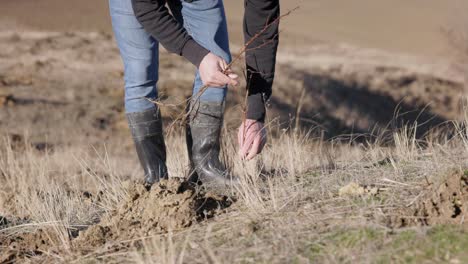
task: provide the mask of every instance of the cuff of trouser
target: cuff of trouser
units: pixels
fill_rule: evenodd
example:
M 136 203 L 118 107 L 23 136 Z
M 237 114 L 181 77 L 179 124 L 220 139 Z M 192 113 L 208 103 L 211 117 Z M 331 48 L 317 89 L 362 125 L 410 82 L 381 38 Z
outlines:
M 126 114 L 129 125 L 133 138 L 137 140 L 142 139 L 146 137 L 155 135 L 162 134 L 162 119 L 158 108 L 155 108 L 141 112 L 129 113 Z
M 200 64 L 203 59 L 210 51 L 209 51 L 200 45 L 194 40 L 193 39 L 189 39 L 185 44 L 183 48 L 182 49 L 181 55 L 191 62 L 194 65 L 198 68 L 199 68 Z
M 265 103 L 262 94 L 258 93 L 258 94 L 249 95 L 247 101 L 247 113 L 246 115 L 247 119 L 257 120 L 258 121 L 263 122 L 265 121 L 266 113 Z
M 190 115 L 193 119 L 194 118 L 198 116 L 208 116 L 214 118 L 221 119 L 223 118 L 224 110 L 224 102 L 206 102 L 198 101 L 196 102 L 192 101 L 190 107 Z
M 201 127 L 199 126 L 207 127 L 218 126 L 222 123 L 224 110 L 224 102 L 199 102 L 194 104 L 190 114 L 190 126 Z

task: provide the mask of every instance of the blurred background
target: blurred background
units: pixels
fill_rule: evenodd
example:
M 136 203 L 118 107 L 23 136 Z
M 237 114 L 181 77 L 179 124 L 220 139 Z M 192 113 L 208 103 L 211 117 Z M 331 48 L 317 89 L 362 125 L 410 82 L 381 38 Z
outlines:
M 400 0 L 384 1 L 362 0 L 347 1 L 333 0 L 319 0 L 297 1 L 281 1 L 283 12 L 298 6 L 302 7 L 291 16 L 283 21 L 283 43 L 306 46 L 319 41 L 338 43 L 344 42 L 363 47 L 384 49 L 386 50 L 428 56 L 446 56 L 447 48 L 446 41 L 440 33 L 442 27 L 446 26 L 453 19 L 458 11 L 462 16 L 463 10 L 467 10 L 468 5 L 467 1 L 453 0 L 444 1 L 436 0 Z M 74 1 L 52 0 L 2 0 L 0 7 L 0 29 L 17 31 L 32 30 L 69 32 L 70 31 L 97 31 L 110 32 L 111 28 L 108 13 L 108 4 L 106 0 L 88 0 Z M 225 0 L 225 5 L 228 16 L 232 41 L 240 44 L 242 35 L 243 0 Z
M 468 1 L 410 0 L 376 1 L 370 0 L 341 1 L 336 0 L 317 0 L 313 1 L 281 1 L 283 13 L 300 5 L 298 10 L 281 21 L 281 39 L 274 93 L 271 99 L 269 121 L 283 127 L 299 127 L 329 138 L 345 134 L 368 134 L 414 122 L 419 123 L 421 136 L 430 128 L 460 117 L 460 99 L 464 93 L 464 46 L 466 34 L 463 11 L 468 9 Z M 6 133 L 19 133 L 33 123 L 33 133 L 44 140 L 62 131 L 79 131 L 80 135 L 98 135 L 109 128 L 127 133 L 123 112 L 122 65 L 112 35 L 107 0 L 64 1 L 60 0 L 3 0 L 0 4 L 0 79 L 0 86 L 3 105 L 7 106 L 1 115 L 2 129 Z M 194 69 L 181 58 L 162 52 L 159 87 L 163 99 L 174 102 L 189 96 Z M 242 39 L 243 1 L 225 0 L 233 55 L 242 46 Z M 240 120 L 241 91 L 230 89 L 227 125 L 237 126 Z M 162 110 L 169 123 L 182 108 L 170 108 Z M 21 115 L 31 122 L 17 123 L 16 118 Z M 52 123 L 58 130 L 54 133 L 48 125 L 38 125 L 33 122 L 44 124 Z M 65 122 L 61 115 L 69 116 L 73 122 Z M 235 66 L 238 72 L 244 71 L 241 63 Z

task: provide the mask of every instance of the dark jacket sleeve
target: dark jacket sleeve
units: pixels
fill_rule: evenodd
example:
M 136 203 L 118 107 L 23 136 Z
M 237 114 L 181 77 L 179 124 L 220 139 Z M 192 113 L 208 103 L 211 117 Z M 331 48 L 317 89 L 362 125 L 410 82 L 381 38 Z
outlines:
M 178 54 L 186 58 L 198 68 L 202 60 L 209 52 L 195 41 L 187 32 L 184 28 L 182 24 L 177 21 L 169 12 L 168 8 L 165 5 L 167 0 L 132 0 L 133 7 L 136 18 L 141 23 L 145 30 L 151 34 L 156 39 L 170 52 Z
M 280 15 L 280 7 L 279 0 L 245 0 L 244 29 L 244 38 L 246 43 L 259 32 L 263 30 L 265 26 L 271 24 L 266 31 L 257 38 L 247 47 L 246 56 L 247 81 L 248 93 L 248 105 L 247 118 L 264 121 L 266 112 L 265 103 L 270 97 L 272 93 L 272 86 L 275 72 L 276 56 L 279 40 L 278 30 L 279 26 L 279 21 L 272 24 Z

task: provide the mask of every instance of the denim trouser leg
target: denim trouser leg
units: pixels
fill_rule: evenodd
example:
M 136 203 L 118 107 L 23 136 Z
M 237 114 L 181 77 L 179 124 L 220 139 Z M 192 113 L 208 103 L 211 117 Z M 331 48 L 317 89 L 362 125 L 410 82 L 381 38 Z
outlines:
M 184 21 L 184 26 L 194 40 L 214 54 L 224 59 L 229 63 L 231 60 L 231 56 L 229 48 L 229 42 L 226 18 L 222 0 L 197 0 L 190 3 L 183 1 L 182 4 L 182 14 Z M 227 92 L 227 87 L 210 87 L 200 96 L 200 101 L 211 102 L 224 102 Z M 203 87 L 203 83 L 197 70 L 194 82 L 193 91 L 194 96 Z
M 134 15 L 131 0 L 109 0 L 110 10 L 115 37 L 124 63 L 125 81 L 125 107 L 127 113 L 142 112 L 154 108 L 154 104 L 146 99 L 157 99 L 158 63 L 158 42 L 145 31 Z M 188 3 L 182 0 L 173 1 L 181 1 L 183 5 L 173 5 L 182 10 L 173 10 L 173 13 L 179 13 L 187 31 L 199 44 L 229 62 L 231 59 L 225 13 L 222 0 L 198 0 Z M 220 102 L 224 101 L 227 92 L 226 87 L 208 88 L 200 98 L 201 101 Z M 197 70 L 192 93 L 196 94 L 203 85 Z
M 158 65 L 159 60 L 158 51 L 158 42 L 146 32 L 136 18 L 133 11 L 131 0 L 109 0 L 109 5 L 114 33 L 124 65 L 125 91 L 125 108 L 127 113 L 141 112 L 152 109 L 156 106 L 147 99 L 153 99 L 157 98 Z

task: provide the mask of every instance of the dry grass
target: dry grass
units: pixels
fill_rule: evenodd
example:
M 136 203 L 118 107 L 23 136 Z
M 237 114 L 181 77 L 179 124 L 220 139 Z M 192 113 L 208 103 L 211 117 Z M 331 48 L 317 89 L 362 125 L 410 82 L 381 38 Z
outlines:
M 74 238 L 79 231 L 106 219 L 106 214 L 121 206 L 128 195 L 127 182 L 141 180 L 141 172 L 122 113 L 121 71 L 119 58 L 113 40 L 102 34 L 5 34 L 0 41 L 1 88 L 18 100 L 14 103 L 0 106 L 0 137 L 0 261 L 18 260 L 40 263 L 60 262 L 68 263 L 121 262 L 128 263 L 338 263 L 409 262 L 419 263 L 423 261 L 464 263 L 467 250 L 465 219 L 461 217 L 447 219 L 449 227 L 438 224 L 420 225 L 425 217 L 414 213 L 413 207 L 427 201 L 426 196 L 454 170 L 463 172 L 467 168 L 468 140 L 467 123 L 462 121 L 455 122 L 456 133 L 446 137 L 435 134 L 426 138 L 416 137 L 418 128 L 408 126 L 380 132 L 373 142 L 336 137 L 328 140 L 317 131 L 326 130 L 334 136 L 343 124 L 352 130 L 358 121 L 367 129 L 377 122 L 386 127 L 387 119 L 379 116 L 395 110 L 389 100 L 399 102 L 409 97 L 406 105 L 438 103 L 430 110 L 436 113 L 446 113 L 457 109 L 450 107 L 458 98 L 458 83 L 397 67 L 379 67 L 380 63 L 391 59 L 374 58 L 368 65 L 347 62 L 355 53 L 345 50 L 325 49 L 334 59 L 328 64 L 305 57 L 301 60 L 302 70 L 294 69 L 288 62 L 280 63 L 272 110 L 287 117 L 286 125 L 276 120 L 268 120 L 270 141 L 262 156 L 248 163 L 237 158 L 235 130 L 241 121 L 238 104 L 242 99 L 229 101 L 222 154 L 233 174 L 241 178 L 243 184 L 233 190 L 217 190 L 237 201 L 214 218 L 195 223 L 189 228 L 164 234 L 108 240 L 108 245 L 83 250 Z M 168 96 L 187 98 L 193 70 L 180 59 L 161 53 L 161 88 Z M 170 176 L 183 177 L 188 173 L 188 163 L 183 134 L 178 128 L 167 132 Z M 370 191 L 364 195 L 338 196 L 339 189 L 353 182 Z M 309 119 L 316 122 L 332 120 L 332 124 L 308 130 L 300 127 Z M 24 130 L 31 132 L 23 142 L 9 135 Z M 35 147 L 48 136 L 52 147 L 49 151 Z M 350 102 L 343 99 L 350 95 L 357 101 Z M 438 96 L 448 95 L 452 102 Z M 453 115 L 442 115 L 449 121 Z M 67 102 L 57 106 L 56 101 Z
M 248 262 L 281 263 L 295 261 L 299 263 L 305 263 L 314 259 L 326 262 L 356 261 L 374 262 L 386 249 L 374 249 L 366 239 L 361 242 L 368 246 L 336 252 L 326 248 L 312 259 L 307 251 L 308 246 L 324 239 L 337 230 L 352 230 L 356 228 L 369 228 L 388 235 L 392 227 L 384 221 L 395 209 L 413 203 L 425 190 L 425 182 L 441 182 L 449 170 L 467 168 L 468 149 L 465 124 L 459 124 L 458 136 L 445 141 L 424 142 L 424 148 L 414 137 L 413 128 L 404 129 L 394 135 L 394 143 L 392 147 L 335 143 L 312 138 L 306 133 L 279 130 L 270 125 L 271 134 L 276 134 L 260 158 L 251 162 L 243 162 L 238 159 L 229 133 L 225 139 L 224 154 L 232 165 L 233 174 L 241 177 L 243 184 L 236 190 L 228 190 L 228 194 L 237 197 L 237 203 L 225 214 L 218 215 L 215 219 L 200 223 L 184 231 L 134 240 L 139 242 L 116 252 L 111 249 L 101 248 L 84 255 L 77 252 L 70 235 L 71 231 L 96 223 L 105 211 L 111 211 L 120 204 L 126 195 L 121 183 L 129 178 L 120 160 L 116 160 L 103 148 L 99 150 L 73 149 L 68 148 L 58 149 L 51 153 L 41 153 L 31 148 L 14 150 L 9 140 L 3 141 L 0 159 L 2 193 L 13 197 L 2 211 L 23 217 L 23 223 L 0 230 L 2 238 L 40 230 L 45 231 L 50 241 L 50 251 L 41 252 L 36 261 L 83 262 L 98 260 L 113 262 L 152 263 L 213 263 Z M 168 162 L 172 175 L 185 175 L 187 160 L 184 146 L 181 142 L 181 135 L 175 133 L 168 136 L 168 144 L 171 148 Z M 378 187 L 382 193 L 377 196 L 362 196 L 349 199 L 337 195 L 339 189 L 351 182 Z M 95 194 L 102 191 L 101 200 L 91 202 L 83 195 L 83 191 Z

